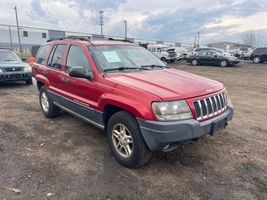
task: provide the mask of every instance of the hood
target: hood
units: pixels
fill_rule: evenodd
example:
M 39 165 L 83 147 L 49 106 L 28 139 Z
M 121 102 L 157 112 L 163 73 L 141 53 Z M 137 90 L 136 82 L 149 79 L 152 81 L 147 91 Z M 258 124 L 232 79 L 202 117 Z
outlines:
M 15 61 L 3 61 L 5 62 L 0 62 L 0 68 L 11 67 L 24 67 L 28 66 L 28 64 L 23 62 Z
M 111 73 L 106 75 L 106 78 L 112 81 L 138 89 L 144 91 L 160 98 L 165 101 L 170 100 L 175 100 L 195 97 L 215 92 L 223 89 L 223 85 L 221 83 L 199 76 L 193 74 L 178 70 L 172 69 L 163 69 L 161 70 L 157 70 L 147 71 L 128 73 Z

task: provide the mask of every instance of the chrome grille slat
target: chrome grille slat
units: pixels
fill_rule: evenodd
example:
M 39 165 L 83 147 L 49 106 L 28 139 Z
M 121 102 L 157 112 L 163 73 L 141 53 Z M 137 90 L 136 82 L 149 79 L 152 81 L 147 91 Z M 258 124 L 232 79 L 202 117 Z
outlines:
M 198 100 L 194 102 L 193 103 L 195 107 L 198 111 L 197 112 L 197 117 L 196 115 L 197 120 L 200 120 L 208 118 L 221 113 L 221 112 L 225 111 L 227 107 L 227 103 L 225 94 L 223 91 L 222 93 L 202 99 Z

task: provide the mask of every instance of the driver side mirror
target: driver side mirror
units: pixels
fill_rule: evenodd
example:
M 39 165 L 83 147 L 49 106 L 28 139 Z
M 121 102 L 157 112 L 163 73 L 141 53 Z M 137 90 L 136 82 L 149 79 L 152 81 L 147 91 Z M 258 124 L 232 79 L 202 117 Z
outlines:
M 80 66 L 74 66 L 76 67 L 72 67 L 69 72 L 69 74 L 71 77 L 80 78 L 84 78 L 90 80 L 94 79 L 93 78 L 93 74 L 90 72 L 86 72 L 84 67 Z

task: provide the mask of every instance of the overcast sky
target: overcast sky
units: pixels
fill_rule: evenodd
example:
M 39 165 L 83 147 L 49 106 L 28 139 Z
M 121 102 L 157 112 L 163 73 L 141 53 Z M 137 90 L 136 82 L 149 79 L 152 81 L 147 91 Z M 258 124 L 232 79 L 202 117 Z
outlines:
M 204 44 L 208 42 L 221 41 L 242 42 L 242 36 L 245 31 L 255 30 L 259 38 L 267 44 L 267 0 L 261 0 L 182 0 L 119 0 L 52 0 L 0 0 L 0 24 L 15 24 L 15 17 L 13 7 L 17 4 L 19 17 L 20 25 L 59 29 L 65 30 L 95 33 L 100 33 L 99 20 L 99 10 L 104 10 L 104 34 L 123 36 L 124 34 L 123 20 L 128 20 L 128 36 L 131 37 L 154 39 L 187 43 L 193 43 L 196 32 L 200 31 L 201 37 L 201 43 Z

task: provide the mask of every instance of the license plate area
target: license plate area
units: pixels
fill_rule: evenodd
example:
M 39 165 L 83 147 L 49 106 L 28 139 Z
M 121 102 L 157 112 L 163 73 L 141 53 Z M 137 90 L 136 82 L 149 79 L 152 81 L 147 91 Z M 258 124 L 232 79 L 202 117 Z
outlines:
M 227 124 L 227 119 L 225 118 L 220 120 L 219 120 L 212 123 L 211 128 L 210 135 L 213 135 L 225 129 L 225 128 Z

